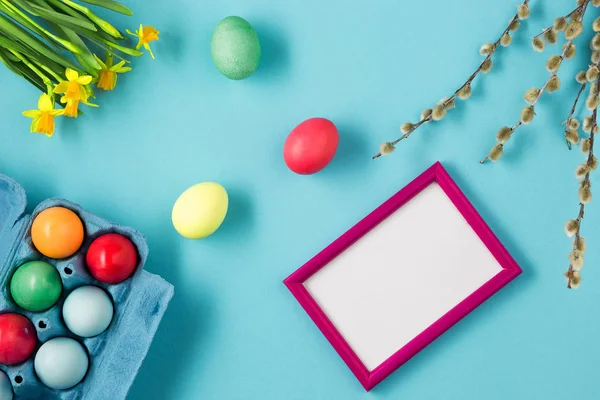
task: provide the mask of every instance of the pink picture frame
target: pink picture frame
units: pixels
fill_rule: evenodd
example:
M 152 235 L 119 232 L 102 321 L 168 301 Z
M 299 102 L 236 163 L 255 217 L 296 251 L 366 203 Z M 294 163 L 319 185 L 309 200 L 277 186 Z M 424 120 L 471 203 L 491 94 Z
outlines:
M 455 183 L 440 162 L 436 163 L 381 205 L 284 280 L 287 287 L 367 391 L 370 390 L 460 320 L 520 274 L 522 270 Z M 499 272 L 452 308 L 436 321 L 398 350 L 377 367 L 370 371 L 357 355 L 307 289 L 304 283 L 316 273 L 418 194 L 434 182 L 436 182 L 470 226 L 501 267 Z

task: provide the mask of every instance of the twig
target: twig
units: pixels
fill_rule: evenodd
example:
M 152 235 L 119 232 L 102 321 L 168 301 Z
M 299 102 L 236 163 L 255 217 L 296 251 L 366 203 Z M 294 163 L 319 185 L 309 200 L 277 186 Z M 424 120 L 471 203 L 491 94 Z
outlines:
M 547 67 L 550 71 L 553 71 L 543 86 L 538 90 L 536 97 L 532 100 L 526 100 L 530 104 L 524 108 L 521 114 L 520 123 L 515 124 L 509 132 L 500 139 L 498 135 L 504 131 L 508 127 L 503 127 L 497 135 L 498 142 L 484 158 L 479 162 L 482 164 L 489 160 L 496 161 L 502 156 L 505 143 L 508 141 L 516 129 L 524 123 L 530 123 L 535 113 L 535 106 L 554 78 L 558 80 L 557 74 L 563 62 L 566 58 L 568 51 L 574 46 L 573 39 L 580 35 L 575 35 L 566 42 L 559 57 L 553 56 L 548 60 Z M 583 3 L 570 13 L 569 16 L 573 16 L 573 20 L 581 22 L 585 14 L 588 5 L 591 0 L 584 0 Z M 573 13 L 579 13 L 575 17 Z M 558 65 L 553 65 L 555 61 Z M 559 88 L 557 84 L 555 90 Z M 527 116 L 527 120 L 523 119 Z
M 492 45 L 493 49 L 485 58 L 474 72 L 469 77 L 464 84 L 459 87 L 453 94 L 452 96 L 444 100 L 442 104 L 445 107 L 452 103 L 463 89 L 469 85 L 482 70 L 486 64 L 490 62 L 492 56 L 495 52 L 500 44 L 503 37 L 511 31 L 514 25 L 519 19 L 519 14 L 517 13 L 509 22 L 507 27 Z M 432 120 L 432 114 L 430 113 L 415 124 L 411 130 L 392 142 L 391 145 L 395 145 L 401 141 L 408 138 L 411 134 L 423 124 Z M 372 159 L 376 159 L 382 156 L 381 151 L 372 157 Z M 524 0 L 521 6 L 527 6 L 530 0 Z
M 592 120 L 590 135 L 589 140 L 590 146 L 586 163 L 590 170 L 593 164 L 594 166 L 594 157 L 593 150 L 595 135 L 597 127 L 597 120 L 598 106 L 593 111 L 591 116 Z M 575 238 L 573 242 L 573 251 L 577 250 L 576 244 L 581 240 L 580 235 L 581 223 L 584 217 L 585 211 L 585 204 L 580 201 L 580 207 L 577 219 L 576 218 L 577 226 L 575 234 Z M 566 274 L 567 278 L 567 288 L 572 289 L 572 282 L 575 271 L 572 261 Z M 590 171 L 586 173 L 586 174 L 583 180 L 583 186 L 589 188 L 590 186 Z M 600 79 L 598 79 L 595 84 L 595 91 L 597 94 L 600 89 Z M 600 62 L 595 65 L 600 67 Z
M 557 76 L 558 70 L 551 74 L 542 87 L 541 87 L 537 96 L 530 104 L 529 106 L 534 107 L 537 103 L 547 88 L 552 79 Z M 572 44 L 572 40 L 567 42 L 560 57 L 563 61 L 567 48 Z M 519 127 L 524 123 L 521 119 L 512 127 L 511 135 Z M 489 158 L 489 154 L 483 158 L 480 162 L 480 164 L 484 164 Z M 561 60 L 561 66 L 562 62 Z M 503 144 L 500 145 L 503 146 Z M 560 65 L 559 68 L 560 70 Z
M 572 146 L 570 141 L 566 139 L 567 132 L 569 131 L 569 127 L 577 106 L 579 100 L 582 93 L 585 89 L 587 85 L 587 81 L 584 81 L 581 85 L 581 86 L 574 101 L 574 103 L 571 109 L 568 117 L 566 121 L 565 135 L 565 139 L 568 149 L 571 150 Z
M 581 4 L 574 9 L 563 17 L 564 19 L 569 18 L 575 13 L 581 10 L 584 4 Z M 534 39 L 544 35 L 551 30 L 552 30 L 554 25 L 552 25 L 544 29 L 538 34 L 534 36 Z

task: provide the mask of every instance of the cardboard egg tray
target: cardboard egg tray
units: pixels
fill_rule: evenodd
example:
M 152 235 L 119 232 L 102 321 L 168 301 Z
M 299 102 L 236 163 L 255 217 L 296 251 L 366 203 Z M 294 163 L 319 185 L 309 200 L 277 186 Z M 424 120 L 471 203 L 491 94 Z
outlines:
M 33 362 L 35 355 L 22 364 L 10 366 L 0 364 L 0 369 L 6 373 L 12 384 L 15 399 L 108 400 L 124 399 L 148 350 L 159 323 L 174 292 L 173 286 L 160 277 L 142 270 L 148 254 L 147 245 L 143 236 L 135 230 L 112 223 L 87 212 L 76 204 L 60 199 L 49 199 L 38 205 L 31 216 L 24 215 L 26 200 L 24 189 L 16 181 L 0 174 L 0 313 L 12 312 L 21 314 L 30 319 L 36 328 L 38 337 L 37 351 L 41 345 L 50 339 L 61 336 L 74 338 L 84 346 L 88 353 L 90 364 L 86 377 L 77 385 L 67 390 L 54 390 L 47 387 L 36 376 Z M 31 242 L 30 231 L 32 221 L 39 212 L 52 206 L 62 206 L 74 211 L 82 220 L 85 230 L 85 240 L 80 250 L 73 256 L 60 260 L 50 259 L 37 252 Z M 111 324 L 105 332 L 93 338 L 81 338 L 71 333 L 65 326 L 61 313 L 63 302 L 70 292 L 83 285 L 94 285 L 105 289 L 113 299 L 114 315 Z M 57 268 L 62 279 L 63 291 L 59 300 L 51 309 L 41 312 L 29 312 L 18 307 L 11 297 L 9 287 L 10 280 L 15 270 L 24 263 L 36 260 L 46 261 Z M 94 239 L 106 233 L 119 233 L 129 238 L 138 250 L 138 266 L 133 276 L 119 284 L 110 285 L 95 280 L 86 270 L 85 255 L 89 246 Z

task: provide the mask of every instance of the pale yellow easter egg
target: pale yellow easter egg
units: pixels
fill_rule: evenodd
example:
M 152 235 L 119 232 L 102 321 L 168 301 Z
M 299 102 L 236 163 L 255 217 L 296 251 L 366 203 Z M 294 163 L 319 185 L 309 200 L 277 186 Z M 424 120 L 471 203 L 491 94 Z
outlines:
M 214 233 L 220 226 L 225 218 L 228 208 L 228 196 L 224 187 L 217 183 L 213 182 L 204 182 L 195 185 L 189 188 L 181 194 L 173 206 L 172 215 L 172 221 L 175 228 L 182 236 L 192 239 L 197 239 L 204 238 Z

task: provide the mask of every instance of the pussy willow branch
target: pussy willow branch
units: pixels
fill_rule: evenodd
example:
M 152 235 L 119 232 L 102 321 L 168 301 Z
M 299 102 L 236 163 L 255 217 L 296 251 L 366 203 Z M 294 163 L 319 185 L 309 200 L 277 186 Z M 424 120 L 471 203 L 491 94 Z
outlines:
M 478 67 L 469 77 L 464 84 L 459 87 L 453 94 L 453 95 L 445 100 L 442 104 L 446 106 L 452 103 L 458 95 L 460 91 L 472 82 L 481 71 L 486 63 L 490 60 L 500 45 L 503 36 L 509 33 L 514 23 L 519 20 L 518 12 L 509 22 L 507 27 L 493 44 L 493 51 L 487 55 Z M 411 134 L 423 124 L 432 120 L 432 115 L 430 114 L 416 123 L 411 131 L 402 135 L 402 136 L 390 143 L 394 146 L 401 141 L 408 138 Z M 372 159 L 376 159 L 382 156 L 381 151 L 372 157 Z M 530 0 L 524 0 L 521 6 L 527 6 Z
M 567 52 L 573 45 L 573 39 L 566 42 L 560 55 L 560 63 L 557 69 L 549 77 L 545 83 L 540 89 L 538 94 L 534 101 L 530 103 L 531 108 L 535 106 L 543 94 L 546 90 L 550 82 L 553 78 L 557 76 L 558 71 L 559 71 L 563 61 L 565 60 Z M 577 12 L 580 13 L 576 20 L 582 21 L 586 11 L 588 5 L 591 0 L 584 0 L 584 2 L 569 14 L 570 16 Z M 517 128 L 524 123 L 520 120 L 512 127 L 511 136 Z M 488 153 L 480 162 L 480 164 L 483 164 L 490 159 L 490 155 Z M 504 147 L 504 143 L 500 143 L 499 145 L 502 149 Z
M 586 4 L 590 1 L 586 1 L 586 3 L 582 3 L 582 4 L 578 6 L 570 12 L 563 17 L 565 18 L 569 18 L 575 13 L 581 10 L 584 5 L 584 4 L 588 5 Z M 553 25 L 551 25 L 543 30 L 538 34 L 533 37 L 536 38 L 537 38 L 549 32 L 553 27 Z
M 590 140 L 590 147 L 587 161 L 587 165 L 590 166 L 593 162 L 594 155 L 593 154 L 593 148 L 594 144 L 595 132 L 597 125 L 597 113 L 598 109 L 596 107 L 592 114 L 592 127 L 589 140 Z M 580 207 L 577 219 L 576 218 L 577 225 L 577 229 L 575 235 L 575 239 L 573 242 L 573 251 L 577 250 L 576 244 L 580 239 L 580 235 L 581 223 L 584 217 L 585 210 L 585 204 L 580 202 Z M 568 280 L 567 284 L 567 288 L 571 289 L 572 285 L 572 279 L 574 271 L 572 263 L 570 263 L 569 268 L 567 274 Z M 586 173 L 584 180 L 585 185 L 589 186 L 590 182 L 590 172 Z M 596 90 L 600 90 L 600 79 L 596 84 Z
M 547 87 L 550 82 L 557 74 L 560 67 L 557 70 L 551 74 L 544 84 L 540 89 L 538 95 L 530 105 L 530 106 L 535 107 L 537 103 L 545 91 Z M 567 50 L 573 42 L 572 39 L 565 44 L 563 51 L 560 56 L 563 61 Z M 520 119 L 512 128 L 513 134 L 519 126 L 520 127 L 523 123 Z M 489 160 L 489 155 L 486 155 L 479 163 L 482 164 Z M 562 60 L 561 63 L 562 66 Z
M 565 135 L 565 140 L 567 144 L 569 151 L 572 147 L 571 142 L 568 140 L 566 138 L 567 133 L 569 129 L 569 126 L 575 112 L 576 108 L 577 105 L 581 95 L 585 89 L 587 85 L 587 81 L 583 82 L 585 83 L 582 83 L 580 88 L 574 101 L 574 103 L 571 109 L 568 117 L 566 121 Z

